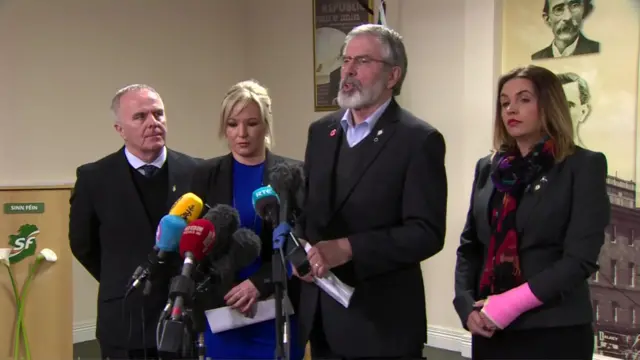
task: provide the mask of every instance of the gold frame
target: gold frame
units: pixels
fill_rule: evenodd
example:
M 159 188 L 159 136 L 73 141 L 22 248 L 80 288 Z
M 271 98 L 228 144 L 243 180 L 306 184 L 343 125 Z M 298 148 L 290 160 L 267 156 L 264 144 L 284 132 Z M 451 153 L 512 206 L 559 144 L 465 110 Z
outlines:
M 315 73 L 315 70 L 317 66 L 316 61 L 316 54 L 315 50 L 316 46 L 316 5 L 317 1 L 323 1 L 321 0 L 312 0 L 312 31 L 313 35 L 312 39 L 313 51 L 313 74 L 314 112 L 321 112 L 334 111 L 339 109 L 338 105 L 325 106 L 323 105 L 318 105 L 317 90 L 317 85 Z M 368 0 L 368 4 L 369 8 L 373 9 L 375 14 L 374 1 L 372 0 Z M 369 13 L 368 18 L 368 23 L 373 23 L 374 19 L 374 15 Z M 359 2 L 356 0 L 350 0 L 355 3 Z
M 637 91 L 636 114 L 637 119 L 636 124 L 636 140 L 635 149 L 636 147 L 635 156 L 635 176 L 636 202 L 635 207 L 640 209 L 640 142 L 640 30 L 639 28 L 638 61 L 638 70 Z M 636 7 L 636 11 L 640 14 L 640 6 Z

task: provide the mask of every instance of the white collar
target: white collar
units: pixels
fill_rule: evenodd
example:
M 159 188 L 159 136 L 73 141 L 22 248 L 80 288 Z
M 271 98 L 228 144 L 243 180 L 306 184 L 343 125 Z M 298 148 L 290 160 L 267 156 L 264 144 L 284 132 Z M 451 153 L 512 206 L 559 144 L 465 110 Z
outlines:
M 573 54 L 577 46 L 580 36 L 577 36 L 575 41 L 561 52 L 560 51 L 557 47 L 554 40 L 552 43 L 552 50 L 554 58 L 569 56 Z
M 125 147 L 125 155 L 129 164 L 135 169 L 139 169 L 141 167 L 145 165 L 152 165 L 158 168 L 162 168 L 167 158 L 167 150 L 166 146 L 164 146 L 159 156 L 152 162 L 148 163 L 142 160 L 134 155 Z

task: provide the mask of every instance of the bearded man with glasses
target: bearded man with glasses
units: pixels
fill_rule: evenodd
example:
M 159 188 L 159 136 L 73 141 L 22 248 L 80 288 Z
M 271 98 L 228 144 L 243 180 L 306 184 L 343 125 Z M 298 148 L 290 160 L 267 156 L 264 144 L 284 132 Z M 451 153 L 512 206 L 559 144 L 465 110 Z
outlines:
M 399 95 L 406 75 L 408 61 L 402 38 L 398 33 L 381 25 L 366 24 L 355 28 L 347 35 L 343 49 L 340 89 L 336 100 L 342 109 L 310 124 L 305 156 L 306 194 L 302 214 L 297 223 L 300 238 L 307 239 L 312 246 L 307 255 L 313 273 L 302 278 L 299 318 L 302 340 L 310 339 L 312 357 L 316 359 L 399 358 L 421 358 L 427 332 L 424 288 L 420 262 L 440 252 L 444 245 L 447 195 L 447 181 L 445 169 L 445 142 L 440 132 L 399 105 L 393 97 Z M 356 289 L 348 307 L 341 305 L 313 283 L 313 278 L 325 277 L 330 272 Z

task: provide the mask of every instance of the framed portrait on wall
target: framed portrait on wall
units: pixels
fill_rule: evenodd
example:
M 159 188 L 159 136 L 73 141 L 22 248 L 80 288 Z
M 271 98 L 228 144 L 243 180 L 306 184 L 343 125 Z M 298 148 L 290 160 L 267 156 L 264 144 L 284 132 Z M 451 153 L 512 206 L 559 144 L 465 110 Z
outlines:
M 313 0 L 313 34 L 314 56 L 314 111 L 333 111 L 339 108 L 336 102 L 340 82 L 341 56 L 342 47 L 346 36 L 353 28 L 365 23 L 373 23 L 373 14 L 357 0 Z M 373 9 L 373 0 L 367 0 L 368 9 Z

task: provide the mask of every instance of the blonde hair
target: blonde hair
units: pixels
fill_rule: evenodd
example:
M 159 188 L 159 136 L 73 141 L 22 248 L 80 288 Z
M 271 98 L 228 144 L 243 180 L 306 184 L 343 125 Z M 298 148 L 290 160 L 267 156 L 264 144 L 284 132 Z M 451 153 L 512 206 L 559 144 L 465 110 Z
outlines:
M 222 108 L 220 116 L 219 137 L 224 138 L 226 133 L 227 121 L 230 116 L 232 111 L 238 106 L 242 108 L 246 107 L 251 100 L 258 106 L 262 121 L 266 124 L 265 146 L 269 149 L 274 145 L 273 132 L 273 119 L 271 107 L 271 99 L 268 93 L 267 89 L 254 80 L 246 80 L 233 85 L 227 92 L 222 102 Z
M 515 147 L 517 146 L 515 139 L 508 134 L 502 118 L 502 109 L 500 97 L 503 86 L 510 80 L 517 78 L 527 79 L 532 82 L 537 100 L 539 114 L 543 132 L 555 141 L 555 162 L 560 162 L 573 153 L 575 148 L 572 120 L 566 96 L 559 78 L 551 71 L 543 67 L 528 65 L 529 66 L 515 68 L 500 78 L 498 85 L 498 91 L 496 99 L 496 107 L 493 142 L 494 152 Z

